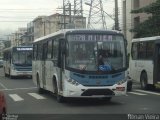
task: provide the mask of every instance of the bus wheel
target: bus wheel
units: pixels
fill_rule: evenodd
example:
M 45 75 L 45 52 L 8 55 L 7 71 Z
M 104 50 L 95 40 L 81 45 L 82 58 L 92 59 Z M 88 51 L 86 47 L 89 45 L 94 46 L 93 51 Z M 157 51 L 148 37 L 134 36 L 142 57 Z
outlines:
M 13 79 L 14 79 L 14 76 L 10 75 L 10 78 Z
M 54 86 L 55 92 L 54 90 L 56 97 L 56 98 L 59 103 L 63 103 L 65 100 L 66 99 L 62 96 L 58 94 L 58 89 L 57 82 L 54 82 Z
M 132 81 L 131 80 L 127 82 L 127 91 L 132 91 Z
M 7 76 L 7 75 L 5 71 L 5 67 L 4 70 L 4 74 L 6 78 Z
M 10 79 L 13 79 L 15 77 L 11 75 L 11 70 L 9 70 L 9 75 L 8 75 Z
M 146 90 L 147 88 L 147 75 L 144 71 L 141 75 L 140 80 L 141 85 L 141 89 L 142 89 Z
M 40 86 L 39 76 L 37 74 L 37 84 L 38 92 L 39 94 L 43 94 L 44 91 Z
M 7 77 L 7 74 L 5 72 L 5 77 Z

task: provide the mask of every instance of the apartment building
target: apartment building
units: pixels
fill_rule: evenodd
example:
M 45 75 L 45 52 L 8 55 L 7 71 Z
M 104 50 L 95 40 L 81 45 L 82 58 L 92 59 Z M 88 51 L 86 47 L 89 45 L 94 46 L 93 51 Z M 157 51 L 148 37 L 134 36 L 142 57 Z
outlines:
M 139 9 L 140 8 L 148 5 L 156 1 L 157 0 L 122 0 L 122 5 L 123 13 L 122 18 L 123 16 L 122 20 L 123 18 L 123 25 L 122 30 L 125 36 L 128 41 L 128 51 L 130 51 L 131 45 L 131 41 L 134 35 L 134 33 L 129 31 L 134 27 L 141 22 L 145 21 L 150 15 L 148 14 L 143 13 L 135 14 L 131 14 L 131 10 Z
M 27 42 L 27 44 L 31 44 L 34 40 L 34 29 L 33 22 L 32 21 L 28 23 L 27 26 L 27 31 L 26 35 L 23 36 L 27 38 L 25 39 L 27 39 L 29 40 L 25 42 Z
M 57 13 L 49 16 L 39 16 L 33 20 L 34 32 L 34 39 L 44 36 L 57 31 L 64 28 L 64 15 L 62 14 Z M 71 20 L 75 19 L 73 24 L 69 24 L 70 18 L 70 16 L 68 15 L 65 16 L 65 22 L 66 20 L 65 25 L 66 23 L 65 27 L 66 26 L 65 28 L 86 28 L 86 19 L 85 17 L 77 16 L 71 16 Z
M 14 33 L 11 35 L 11 46 L 19 46 L 23 44 L 25 44 L 23 43 L 27 41 L 23 39 L 22 40 L 22 36 L 26 34 L 27 30 L 27 28 L 18 28 L 18 30 Z

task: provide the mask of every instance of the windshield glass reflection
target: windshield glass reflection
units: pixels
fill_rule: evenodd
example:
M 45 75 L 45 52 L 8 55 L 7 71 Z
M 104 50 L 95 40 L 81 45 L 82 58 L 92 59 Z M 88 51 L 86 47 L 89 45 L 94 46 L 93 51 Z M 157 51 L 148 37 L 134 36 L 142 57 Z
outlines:
M 30 51 L 25 52 L 27 51 L 21 51 L 19 52 L 14 52 L 13 55 L 13 64 L 20 65 L 32 65 L 32 52 Z
M 88 37 L 78 38 L 74 36 L 76 35 L 70 35 L 66 38 L 68 38 L 68 46 L 67 63 L 67 67 L 68 67 L 80 70 L 95 71 L 100 70 L 104 71 L 113 70 L 118 70 L 126 67 L 125 50 L 123 37 L 119 36 L 111 36 L 110 34 L 111 39 L 109 40 L 104 37 L 104 36 L 94 39 L 94 37 Z

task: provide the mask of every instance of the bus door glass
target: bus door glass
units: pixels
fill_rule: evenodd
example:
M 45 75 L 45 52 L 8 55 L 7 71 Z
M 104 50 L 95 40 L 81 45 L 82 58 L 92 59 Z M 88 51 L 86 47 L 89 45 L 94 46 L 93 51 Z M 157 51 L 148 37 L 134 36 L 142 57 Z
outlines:
M 154 54 L 155 52 L 154 59 L 154 83 L 159 82 L 160 82 L 160 43 L 158 44 L 156 44 L 155 47 L 155 51 Z
M 46 64 L 47 52 L 47 48 L 46 50 L 47 46 L 47 43 L 43 43 L 43 54 L 42 67 L 42 76 L 43 86 L 45 89 L 46 85 Z
M 59 62 L 58 60 L 58 65 L 60 69 L 59 83 L 59 87 L 61 91 L 62 89 L 62 84 L 63 76 L 62 72 L 64 71 L 64 65 L 65 55 L 64 57 L 65 53 L 64 55 L 65 49 L 65 43 L 64 39 L 59 39 L 60 43 L 59 41 L 59 49 L 60 47 L 59 52 L 59 60 L 58 58 Z
M 130 68 L 129 73 L 129 74 L 132 79 L 137 80 L 136 73 L 137 69 L 137 65 L 138 53 L 138 43 L 132 43 L 131 54 L 131 58 L 129 68 Z

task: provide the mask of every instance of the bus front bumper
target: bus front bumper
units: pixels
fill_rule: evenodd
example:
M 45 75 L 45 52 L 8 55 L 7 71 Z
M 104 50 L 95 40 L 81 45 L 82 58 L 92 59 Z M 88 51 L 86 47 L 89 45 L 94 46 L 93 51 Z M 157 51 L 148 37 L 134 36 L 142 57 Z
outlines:
M 32 76 L 32 71 L 20 71 L 12 70 L 11 73 L 12 76 Z
M 88 98 L 94 97 L 92 98 L 106 97 L 121 96 L 126 95 L 127 86 L 127 82 L 124 83 L 120 85 L 114 84 L 116 85 L 111 86 L 95 87 L 88 87 L 80 85 L 76 86 L 69 84 L 70 83 L 65 84 L 65 88 L 63 92 L 62 96 L 67 97 L 81 97 L 86 98 L 90 97 Z

